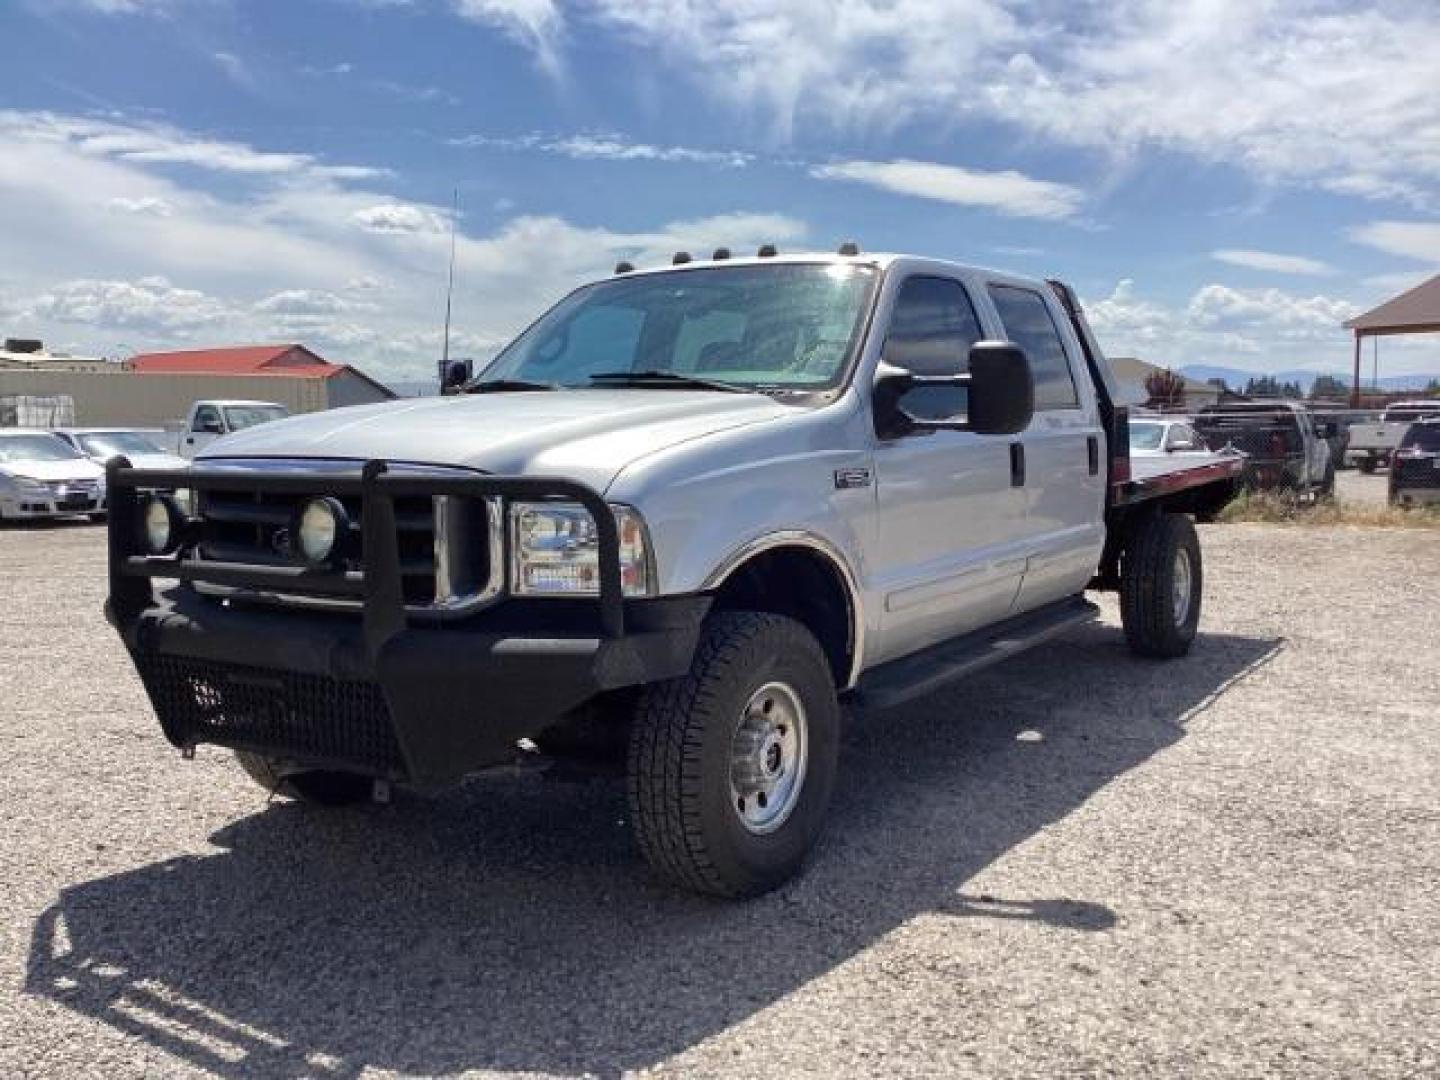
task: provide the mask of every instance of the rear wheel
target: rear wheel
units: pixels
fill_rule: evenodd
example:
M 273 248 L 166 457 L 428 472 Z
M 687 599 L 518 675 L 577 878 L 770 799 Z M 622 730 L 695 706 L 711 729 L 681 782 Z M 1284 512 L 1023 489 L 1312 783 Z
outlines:
M 803 625 L 784 616 L 726 611 L 709 620 L 687 676 L 645 689 L 631 731 L 628 765 L 629 798 L 639 846 L 654 869 L 667 880 L 694 891 L 729 897 L 755 896 L 779 885 L 798 871 L 821 831 L 835 777 L 840 720 L 833 675 L 819 643 Z
M 1195 638 L 1201 606 L 1202 572 L 1200 548 L 1194 525 L 1186 515 L 1160 513 L 1137 522 L 1121 556 L 1120 602 L 1123 628 L 1131 651 L 1145 657 L 1172 658 L 1186 654 Z
M 356 774 L 329 770 L 308 770 L 296 769 L 274 759 L 252 752 L 236 750 L 236 758 L 244 772 L 268 793 L 325 806 L 345 806 L 367 801 L 372 794 L 374 783 L 370 778 Z

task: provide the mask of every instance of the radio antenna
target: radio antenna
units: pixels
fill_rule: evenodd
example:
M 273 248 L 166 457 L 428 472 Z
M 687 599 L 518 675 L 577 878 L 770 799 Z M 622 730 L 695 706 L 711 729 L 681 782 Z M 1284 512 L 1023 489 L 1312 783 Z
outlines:
M 453 193 L 449 258 L 442 347 L 441 378 L 442 384 L 449 374 L 450 333 L 456 250 L 456 235 L 458 227 L 458 186 Z

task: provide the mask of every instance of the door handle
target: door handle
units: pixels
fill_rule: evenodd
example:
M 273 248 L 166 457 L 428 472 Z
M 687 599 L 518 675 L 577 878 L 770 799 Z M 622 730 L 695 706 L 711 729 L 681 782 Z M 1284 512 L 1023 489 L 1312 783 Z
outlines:
M 1026 480 L 1026 472 L 1025 449 L 1024 444 L 1019 442 L 1012 442 L 1009 447 L 1010 455 L 1010 474 L 1012 487 L 1024 487 Z
M 1098 475 L 1099 469 L 1099 447 L 1098 436 L 1094 435 L 1090 435 L 1087 439 L 1087 447 L 1089 475 L 1093 476 Z

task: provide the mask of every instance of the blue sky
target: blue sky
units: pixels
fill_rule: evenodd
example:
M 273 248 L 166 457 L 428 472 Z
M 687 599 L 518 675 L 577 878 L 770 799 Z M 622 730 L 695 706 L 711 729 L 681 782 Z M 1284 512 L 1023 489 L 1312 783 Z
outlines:
M 680 248 L 827 248 L 852 237 L 871 250 L 905 250 L 1068 279 L 1081 290 L 1108 350 L 1168 364 L 1211 363 L 1261 370 L 1347 368 L 1350 342 L 1337 323 L 1440 268 L 1440 9 L 1433 1 L 1170 0 L 732 0 L 722 5 L 669 0 L 11 0 L 0 7 L 7 62 L 0 98 L 0 329 L 87 354 L 253 340 L 298 340 L 388 378 L 426 377 L 437 355 L 452 189 L 460 189 L 457 351 L 484 357 L 561 293 L 624 257 L 653 262 Z M 1381 373 L 1440 370 L 1440 338 L 1384 342 Z

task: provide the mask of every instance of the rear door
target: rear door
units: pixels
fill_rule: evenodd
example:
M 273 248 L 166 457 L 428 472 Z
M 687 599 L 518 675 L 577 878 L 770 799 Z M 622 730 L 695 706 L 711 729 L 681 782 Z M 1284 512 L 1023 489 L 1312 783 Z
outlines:
M 1004 281 L 991 281 L 986 290 L 1004 336 L 1023 349 L 1031 365 L 1035 387 L 1035 416 L 1021 438 L 1023 449 L 1026 567 L 1016 609 L 1024 612 L 1082 591 L 1097 567 L 1104 540 L 1103 514 L 1105 489 L 1104 446 L 1098 411 L 1078 344 L 1064 314 L 1049 291 Z
M 874 662 L 897 657 L 1006 617 L 1011 612 L 1025 565 L 1023 495 L 1012 483 L 1010 438 L 944 430 L 878 441 L 875 454 L 878 508 L 876 556 L 872 561 L 873 579 L 883 598 L 882 633 Z M 922 374 L 951 374 L 966 371 L 969 347 L 984 336 L 972 296 L 960 280 L 937 273 L 915 273 L 901 280 L 896 288 L 882 354 L 884 362 Z M 937 420 L 965 413 L 967 406 L 963 389 L 917 386 L 902 404 L 914 416 Z

